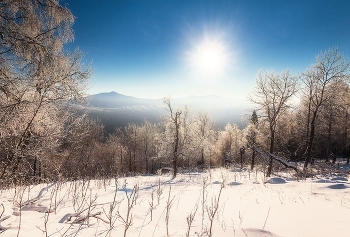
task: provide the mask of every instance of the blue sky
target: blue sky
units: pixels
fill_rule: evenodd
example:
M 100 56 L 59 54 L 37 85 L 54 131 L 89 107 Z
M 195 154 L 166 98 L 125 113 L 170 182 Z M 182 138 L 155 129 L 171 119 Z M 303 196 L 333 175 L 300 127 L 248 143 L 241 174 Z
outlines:
M 350 55 L 350 1 L 325 1 L 321 0 L 309 1 L 275 1 L 261 0 L 257 1 L 247 0 L 238 1 L 174 0 L 159 0 L 155 1 L 141 0 L 65 0 L 60 2 L 68 7 L 77 18 L 73 27 L 75 34 L 75 42 L 68 44 L 69 48 L 79 47 L 85 54 L 85 63 L 92 63 L 94 70 L 89 91 L 91 94 L 114 91 L 127 95 L 144 98 L 160 98 L 164 96 L 180 97 L 190 95 L 217 95 L 244 101 L 253 88 L 258 70 L 274 70 L 278 72 L 288 68 L 296 76 L 315 62 L 315 56 L 331 47 L 336 46 L 347 59 Z M 203 51 L 204 43 L 219 45 L 220 67 L 214 71 L 208 71 L 208 63 L 198 67 L 199 54 Z

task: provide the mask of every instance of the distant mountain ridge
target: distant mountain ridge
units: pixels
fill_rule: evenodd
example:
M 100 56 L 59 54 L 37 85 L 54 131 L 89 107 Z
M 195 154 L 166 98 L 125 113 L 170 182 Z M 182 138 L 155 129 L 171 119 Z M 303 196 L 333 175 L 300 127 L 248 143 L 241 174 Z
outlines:
M 119 108 L 129 106 L 160 106 L 165 107 L 160 99 L 154 99 L 140 98 L 124 95 L 113 91 L 109 92 L 96 94 L 89 96 L 89 105 L 93 107 L 106 108 Z M 174 106 L 181 106 L 185 105 L 199 107 L 224 107 L 222 106 L 231 107 L 239 107 L 238 105 L 234 106 L 233 100 L 222 97 L 215 95 L 210 95 L 200 96 L 190 95 L 190 96 L 179 98 L 171 98 L 171 101 Z
M 121 94 L 118 93 L 113 91 L 114 92 L 102 93 L 101 93 L 89 96 L 90 106 L 102 108 L 118 108 L 128 106 L 137 106 L 144 105 L 144 106 L 148 105 L 152 106 L 156 101 L 157 100 L 138 98 Z
M 141 124 L 146 120 L 155 123 L 161 122 L 162 117 L 166 116 L 168 112 L 161 100 L 140 98 L 120 94 L 116 92 L 108 92 L 106 93 L 101 93 L 89 96 L 88 108 L 90 117 L 99 120 L 104 124 L 106 133 L 111 133 L 118 127 L 123 128 L 129 123 Z M 214 95 L 210 95 L 206 96 L 190 96 L 182 98 L 177 98 L 171 99 L 172 106 L 175 108 L 187 106 L 191 112 L 196 113 L 200 111 L 206 111 L 212 118 L 216 127 L 222 128 L 228 123 L 234 123 L 240 126 L 242 125 L 241 118 L 244 112 L 243 108 L 233 100 Z

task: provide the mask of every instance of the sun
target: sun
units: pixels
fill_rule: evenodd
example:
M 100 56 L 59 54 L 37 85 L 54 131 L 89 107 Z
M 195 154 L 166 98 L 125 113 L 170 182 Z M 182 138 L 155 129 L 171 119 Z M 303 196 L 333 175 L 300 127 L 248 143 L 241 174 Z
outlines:
M 224 45 L 222 42 L 214 40 L 206 40 L 202 42 L 194 46 L 194 47 L 190 54 L 190 63 L 193 68 L 199 73 L 208 75 L 217 74 L 221 74 L 225 69 L 227 61 L 227 58 Z

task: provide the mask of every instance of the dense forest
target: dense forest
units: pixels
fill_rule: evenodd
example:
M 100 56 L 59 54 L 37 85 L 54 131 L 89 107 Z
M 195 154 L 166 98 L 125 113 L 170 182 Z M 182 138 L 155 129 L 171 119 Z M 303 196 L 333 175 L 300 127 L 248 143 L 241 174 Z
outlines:
M 164 107 L 168 113 L 160 123 L 155 124 L 145 121 L 142 125 L 130 124 L 105 137 L 103 131 L 103 125 L 81 113 L 71 104 L 84 102 L 89 77 L 92 73 L 90 67 L 82 64 L 82 53 L 78 50 L 69 53 L 63 46 L 74 39 L 72 27 L 75 19 L 70 11 L 53 0 L 26 0 L 0 1 L 0 165 L 0 188 L 25 183 L 46 182 L 63 178 L 69 180 L 142 174 L 153 174 L 162 168 L 170 167 L 175 177 L 177 172 L 229 165 L 236 165 L 241 168 L 262 169 L 269 177 L 274 170 L 290 166 L 295 162 L 303 162 L 299 174 L 310 175 L 316 172 L 327 172 L 326 168 L 332 169 L 338 156 L 348 157 L 349 138 L 349 62 L 335 46 L 320 53 L 306 71 L 295 75 L 290 72 L 261 71 L 257 73 L 255 87 L 247 98 L 257 106 L 246 119 L 246 128 L 240 129 L 236 124 L 227 124 L 222 131 L 214 130 L 213 121 L 205 111 L 195 114 L 185 107 L 179 108 L 172 106 L 170 98 L 164 98 Z

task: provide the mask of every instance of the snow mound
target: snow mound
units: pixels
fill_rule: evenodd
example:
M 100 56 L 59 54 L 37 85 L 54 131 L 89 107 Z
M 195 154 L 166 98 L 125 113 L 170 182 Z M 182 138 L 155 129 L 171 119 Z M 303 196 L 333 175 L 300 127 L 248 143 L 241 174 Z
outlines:
M 119 188 L 118 191 L 121 192 L 131 193 L 133 190 L 132 188 Z
M 260 229 L 256 228 L 246 228 L 241 230 L 244 232 L 239 234 L 244 234 L 244 236 L 259 237 L 264 237 L 269 236 L 280 237 L 280 236 L 267 230 Z
M 330 183 L 330 180 L 326 179 L 318 179 L 313 182 L 317 183 Z
M 328 186 L 328 188 L 333 189 L 345 189 L 349 187 L 342 183 L 338 183 L 340 184 L 336 184 Z
M 278 177 L 273 177 L 269 179 L 265 182 L 267 183 L 274 184 L 281 184 L 286 183 L 286 180 L 282 178 Z
M 344 177 L 335 177 L 330 180 L 334 181 L 348 181 L 348 179 Z
M 236 182 L 232 182 L 228 184 L 232 186 L 237 186 L 242 184 L 243 183 Z
M 320 178 L 313 181 L 316 183 L 340 183 L 347 182 L 348 180 L 347 178 L 339 176 L 331 178 L 330 179 L 328 178 Z

